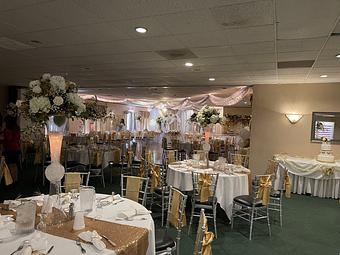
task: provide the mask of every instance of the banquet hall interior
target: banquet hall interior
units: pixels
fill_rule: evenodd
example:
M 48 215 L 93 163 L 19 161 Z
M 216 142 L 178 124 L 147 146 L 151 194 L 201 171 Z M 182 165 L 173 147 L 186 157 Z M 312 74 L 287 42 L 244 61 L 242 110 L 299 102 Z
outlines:
M 340 254 L 340 0 L 110 0 L 0 0 L 0 254 L 105 254 L 148 254 L 205 255 L 230 254 L 325 255 Z

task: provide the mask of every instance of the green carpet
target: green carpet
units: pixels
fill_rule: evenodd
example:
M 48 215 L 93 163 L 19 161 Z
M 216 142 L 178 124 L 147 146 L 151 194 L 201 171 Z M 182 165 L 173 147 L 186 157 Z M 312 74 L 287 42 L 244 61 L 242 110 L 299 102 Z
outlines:
M 255 223 L 252 242 L 248 240 L 249 225 L 245 222 L 238 220 L 235 221 L 234 231 L 231 231 L 229 222 L 221 208 L 218 212 L 218 238 L 213 241 L 213 254 L 243 255 L 251 254 L 268 255 L 340 255 L 340 204 L 337 200 L 316 198 L 308 196 L 293 194 L 291 199 L 285 199 L 283 203 L 284 207 L 284 217 L 282 230 L 280 227 L 276 217 L 272 216 L 272 237 L 269 239 L 266 223 Z M 4 199 L 14 199 L 18 194 L 22 194 L 23 197 L 32 195 L 34 191 L 47 192 L 47 186 L 43 187 L 40 183 L 33 184 L 34 170 L 26 170 L 22 175 L 20 183 L 6 188 L 2 183 L 0 190 L 0 201 Z M 196 218 L 191 232 L 188 236 L 187 227 L 183 228 L 181 246 L 181 254 L 185 255 L 189 254 L 193 254 L 193 247 L 198 221 Z M 109 184 L 108 175 L 106 188 L 102 188 L 99 180 L 91 180 L 90 184 L 95 186 L 97 192 L 111 194 L 111 191 L 120 192 L 119 183 L 119 170 L 114 176 L 114 181 L 112 185 Z M 157 208 L 153 208 L 156 228 L 160 227 L 159 213 L 157 213 Z M 190 203 L 188 203 L 186 216 L 190 217 Z M 213 231 L 213 225 L 209 221 L 209 229 Z M 169 231 L 175 237 L 175 231 Z M 36 180 L 41 181 L 41 176 Z

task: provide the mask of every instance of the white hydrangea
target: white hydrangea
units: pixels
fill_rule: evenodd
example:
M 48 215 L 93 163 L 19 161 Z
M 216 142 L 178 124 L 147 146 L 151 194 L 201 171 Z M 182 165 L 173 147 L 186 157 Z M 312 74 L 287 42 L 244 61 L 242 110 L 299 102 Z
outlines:
M 219 116 L 217 115 L 212 115 L 210 118 L 210 122 L 214 124 L 216 124 L 219 120 Z
M 54 105 L 59 106 L 61 106 L 62 105 L 64 101 L 62 97 L 60 96 L 56 96 L 53 100 Z
M 22 103 L 22 101 L 21 100 L 17 100 L 16 103 L 16 105 L 19 109 L 21 107 Z
M 41 84 L 39 80 L 32 80 L 34 81 L 30 81 L 29 86 L 31 89 L 35 87 L 36 86 L 40 86 L 40 84 Z
M 51 78 L 51 74 L 47 73 L 46 73 L 44 74 L 43 74 L 41 79 L 42 81 L 46 81 L 50 79 Z
M 42 90 L 40 86 L 41 85 L 38 85 L 34 86 L 32 90 L 33 92 L 34 93 L 38 94 L 42 92 Z
M 42 97 L 42 96 L 40 97 L 33 97 L 29 102 L 30 112 L 33 113 L 38 113 L 39 111 L 40 110 L 47 113 L 50 111 L 51 107 L 51 105 L 49 99 L 46 97 Z
M 78 104 L 78 108 L 76 112 L 78 116 L 84 112 L 85 112 L 86 108 L 85 104 L 83 103 L 82 102 L 79 106 Z
M 57 90 L 64 91 L 65 91 L 66 87 L 66 83 L 64 77 L 60 76 L 51 76 L 50 79 L 50 83 L 54 91 L 59 91 Z

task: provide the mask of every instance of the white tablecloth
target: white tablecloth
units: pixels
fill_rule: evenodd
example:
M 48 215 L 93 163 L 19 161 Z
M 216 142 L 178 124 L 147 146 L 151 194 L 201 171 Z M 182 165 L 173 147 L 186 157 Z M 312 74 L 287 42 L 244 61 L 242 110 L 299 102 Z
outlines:
M 87 216 L 97 219 L 127 225 L 145 228 L 149 230 L 149 244 L 147 252 L 148 255 L 152 255 L 155 254 L 155 237 L 154 222 L 151 215 L 136 216 L 133 220 L 129 221 L 115 220 L 118 213 L 124 210 L 129 210 L 134 209 L 143 208 L 143 206 L 131 200 L 125 199 L 125 201 L 114 205 L 105 206 L 101 209 L 96 209 Z M 82 255 L 79 247 L 75 245 L 75 241 L 55 236 L 49 234 L 41 233 L 41 234 L 48 239 L 49 246 L 54 245 L 54 248 L 50 254 L 51 255 L 70 255 L 68 254 L 77 255 Z M 1 254 L 9 254 L 17 249 L 17 248 L 23 240 L 29 240 L 33 234 L 28 235 L 30 236 L 25 236 L 10 242 L 7 242 L 0 244 Z M 83 244 L 84 247 L 87 251 L 86 255 L 115 255 L 114 251 L 107 249 L 102 252 L 98 252 L 91 246 L 93 245 Z M 108 196 L 103 194 L 97 194 L 97 198 L 102 198 Z M 75 205 L 76 211 L 79 207 L 79 198 Z M 141 218 L 146 218 L 145 220 L 141 220 Z
M 67 160 L 77 162 L 84 165 L 88 165 L 89 163 L 88 149 L 86 148 L 69 148 L 67 152 Z M 114 154 L 113 150 L 106 150 L 108 151 L 104 151 L 103 164 L 103 166 L 104 168 L 108 166 L 110 161 L 113 161 L 114 159 Z
M 308 193 L 314 196 L 322 197 L 326 197 L 338 199 L 340 196 L 340 161 L 336 161 L 335 163 L 326 163 L 320 162 L 315 159 L 298 157 L 294 157 L 286 155 L 275 155 L 275 160 L 279 163 L 278 176 L 277 180 L 278 180 L 275 184 L 275 189 L 279 188 L 282 178 L 284 169 L 287 169 L 291 178 L 292 182 L 292 192 L 299 194 L 304 194 Z M 325 169 L 331 169 L 335 173 L 330 175 L 325 174 Z
M 223 210 L 225 211 L 228 218 L 231 218 L 233 198 L 240 195 L 249 195 L 248 182 L 248 175 L 243 173 L 235 173 L 231 175 L 220 172 L 216 190 L 216 194 L 217 200 Z M 191 172 L 193 171 L 204 172 L 208 170 L 204 169 L 197 169 L 187 166 L 184 164 L 181 165 L 175 164 L 169 166 L 167 174 L 167 183 L 172 186 L 182 191 L 193 191 L 192 176 Z M 231 167 L 233 167 L 239 171 L 249 172 L 249 170 L 241 166 L 232 165 Z

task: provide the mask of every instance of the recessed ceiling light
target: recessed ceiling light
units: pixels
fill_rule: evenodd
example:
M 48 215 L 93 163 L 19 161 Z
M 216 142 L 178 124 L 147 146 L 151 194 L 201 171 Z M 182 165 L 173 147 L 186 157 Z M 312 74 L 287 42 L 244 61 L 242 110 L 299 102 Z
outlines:
M 211 77 L 210 79 L 209 77 L 209 81 L 215 81 L 215 78 Z
M 338 54 L 337 53 L 336 58 L 340 58 L 340 54 Z
M 148 31 L 146 28 L 142 27 L 136 27 L 135 30 L 136 32 L 144 34 L 145 33 Z
M 185 65 L 187 67 L 192 67 L 193 65 L 194 64 L 190 62 L 186 62 Z
M 164 86 L 163 85 L 163 89 L 166 89 L 170 87 Z
M 320 78 L 327 78 L 329 76 L 327 75 L 323 74 L 325 75 L 320 75 Z

